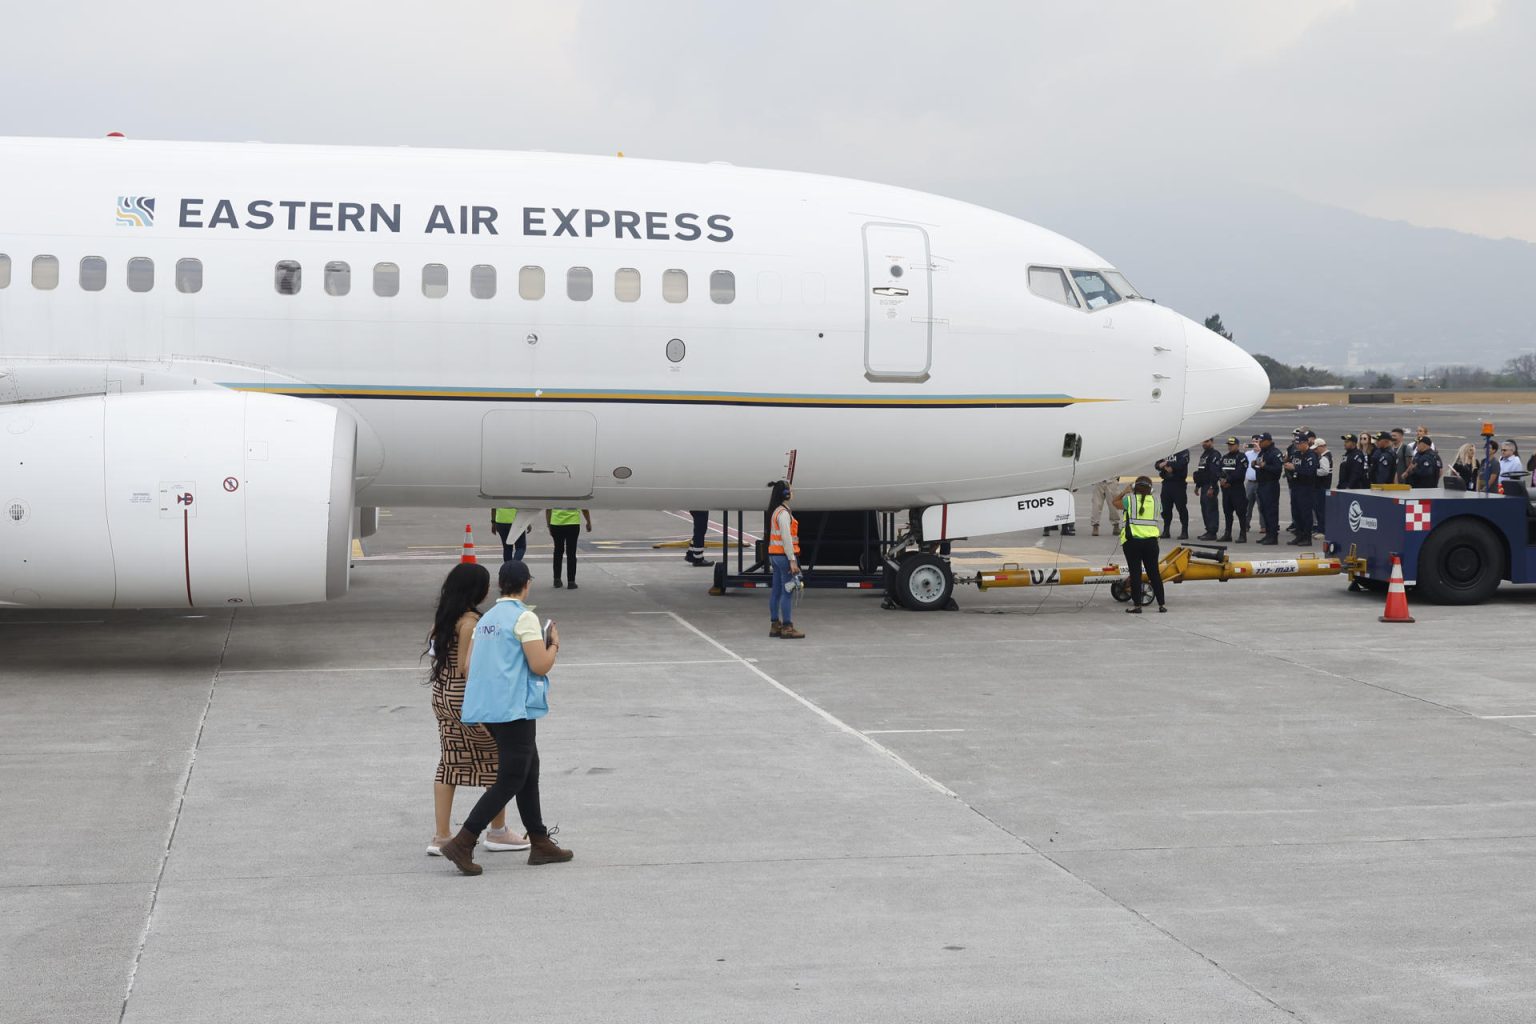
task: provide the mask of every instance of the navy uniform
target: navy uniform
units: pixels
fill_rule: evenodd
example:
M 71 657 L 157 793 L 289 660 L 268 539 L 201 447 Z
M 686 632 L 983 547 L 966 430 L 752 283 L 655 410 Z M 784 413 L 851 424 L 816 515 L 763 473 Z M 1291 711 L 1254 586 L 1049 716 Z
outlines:
M 1271 434 L 1265 433 L 1260 436 L 1259 454 L 1254 466 L 1261 527 L 1265 535 L 1258 543 L 1266 545 L 1278 545 L 1278 516 L 1280 481 L 1283 471 L 1283 462 L 1280 452 L 1274 448 Z
M 1286 529 L 1293 532 L 1297 529 L 1296 497 L 1294 469 L 1286 468 L 1283 474 L 1287 487 L 1291 520 Z M 1284 463 L 1292 463 L 1299 448 L 1301 439 L 1304 433 L 1303 429 L 1298 428 L 1293 434 L 1293 440 L 1284 451 L 1283 456 Z
M 1368 487 L 1369 481 L 1366 453 L 1358 447 L 1356 435 L 1348 434 L 1341 436 L 1347 447 L 1339 461 L 1338 470 L 1338 489 L 1364 489 Z
M 1156 467 L 1162 480 L 1161 495 L 1163 529 L 1162 536 L 1166 538 L 1171 536 L 1171 526 L 1174 509 L 1178 511 L 1181 527 L 1179 539 L 1187 539 L 1188 522 L 1187 489 L 1189 454 L 1187 450 L 1174 453 L 1157 462 Z
M 1426 436 L 1417 440 L 1418 449 L 1409 464 L 1405 482 L 1414 487 L 1435 487 L 1440 484 L 1443 467 L 1442 461 L 1432 447 L 1432 440 Z
M 1317 474 L 1313 482 L 1313 498 L 1312 515 L 1316 533 L 1320 535 L 1326 535 L 1326 523 L 1325 518 L 1327 493 L 1333 487 L 1333 457 L 1327 450 L 1326 442 L 1318 440 L 1313 453 L 1318 461 Z
M 1295 517 L 1295 538 L 1291 543 L 1297 546 L 1312 544 L 1314 491 L 1319 468 L 1317 454 L 1311 451 L 1308 439 L 1303 438 L 1289 464 L 1293 474 L 1291 485 L 1292 510 Z
M 1368 456 L 1368 483 L 1372 485 L 1394 483 L 1397 479 L 1397 452 L 1389 446 L 1383 447 L 1379 444 Z M 1390 441 L 1389 435 L 1377 434 L 1377 441 Z
M 1229 436 L 1226 440 L 1228 451 L 1218 459 L 1218 485 L 1224 520 L 1224 531 L 1219 540 L 1232 541 L 1232 531 L 1234 516 L 1240 531 L 1239 542 L 1247 542 L 1247 536 L 1246 477 L 1248 466 L 1247 456 L 1239 446 L 1238 438 Z
M 1220 513 L 1218 491 L 1221 455 L 1214 447 L 1214 439 L 1206 439 L 1202 444 L 1193 478 L 1199 498 L 1204 532 L 1198 539 L 1205 540 L 1215 540 Z

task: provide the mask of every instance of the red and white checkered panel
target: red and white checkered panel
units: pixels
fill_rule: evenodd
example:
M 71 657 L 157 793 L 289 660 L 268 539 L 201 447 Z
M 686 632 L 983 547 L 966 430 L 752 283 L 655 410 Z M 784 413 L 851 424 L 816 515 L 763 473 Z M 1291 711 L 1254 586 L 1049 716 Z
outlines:
M 1431 529 L 1432 504 L 1431 500 L 1413 499 L 1404 501 L 1405 509 L 1405 529 L 1410 532 L 1423 532 Z

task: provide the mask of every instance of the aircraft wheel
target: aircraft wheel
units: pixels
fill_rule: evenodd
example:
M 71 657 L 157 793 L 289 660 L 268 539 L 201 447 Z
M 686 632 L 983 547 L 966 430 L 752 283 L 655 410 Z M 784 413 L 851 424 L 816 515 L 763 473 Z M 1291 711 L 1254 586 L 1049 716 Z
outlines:
M 1416 592 L 1436 604 L 1467 605 L 1481 603 L 1494 593 L 1504 574 L 1504 548 L 1491 529 L 1482 523 L 1459 517 L 1435 528 L 1424 543 L 1419 556 Z
M 943 610 L 951 600 L 954 583 L 949 564 L 934 554 L 914 554 L 903 560 L 896 571 L 895 588 L 896 597 L 904 607 L 916 611 Z

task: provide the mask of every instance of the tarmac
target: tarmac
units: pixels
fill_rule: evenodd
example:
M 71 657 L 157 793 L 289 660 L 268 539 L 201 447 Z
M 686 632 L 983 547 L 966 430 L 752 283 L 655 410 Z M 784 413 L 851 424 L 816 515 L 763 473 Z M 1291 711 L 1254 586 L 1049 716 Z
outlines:
M 1536 588 L 1505 588 L 1479 608 L 1413 606 L 1416 625 L 1380 624 L 1381 595 L 1349 593 L 1342 579 L 1249 580 L 1170 587 L 1168 615 L 1125 616 L 1103 587 L 957 593 L 958 613 L 884 612 L 871 592 L 806 591 L 795 617 L 807 640 L 769 640 L 762 593 L 705 594 L 711 574 L 652 544 L 687 536 L 686 521 L 664 512 L 600 513 L 582 543 L 578 592 L 548 588 L 550 540 L 536 529 L 529 555 L 539 612 L 559 620 L 563 644 L 540 737 L 545 815 L 576 860 L 532 868 L 519 853 L 480 853 L 476 879 L 426 854 L 437 743 L 421 654 L 438 586 L 470 521 L 486 563 L 500 561 L 484 510 L 396 510 L 363 545 L 346 599 L 319 606 L 199 613 L 0 612 L 0 1022 L 582 1021 L 1525 1022 L 1536 1016 L 1536 796 L 1536 685 L 1531 672 Z M 1237 432 L 1431 425 L 1437 436 L 1476 435 L 1476 410 L 1381 408 L 1264 412 Z M 1114 540 L 1079 536 L 978 538 L 961 562 L 1115 558 Z M 1536 408 L 1524 407 L 1500 431 L 1536 433 Z

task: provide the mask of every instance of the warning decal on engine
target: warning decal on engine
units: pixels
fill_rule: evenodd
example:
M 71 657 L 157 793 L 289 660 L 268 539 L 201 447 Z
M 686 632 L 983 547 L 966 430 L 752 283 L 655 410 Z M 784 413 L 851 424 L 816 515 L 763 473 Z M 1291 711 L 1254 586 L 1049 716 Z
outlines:
M 159 509 L 161 518 L 170 518 L 197 517 L 196 497 L 196 484 L 191 482 L 161 482 L 159 489 Z

